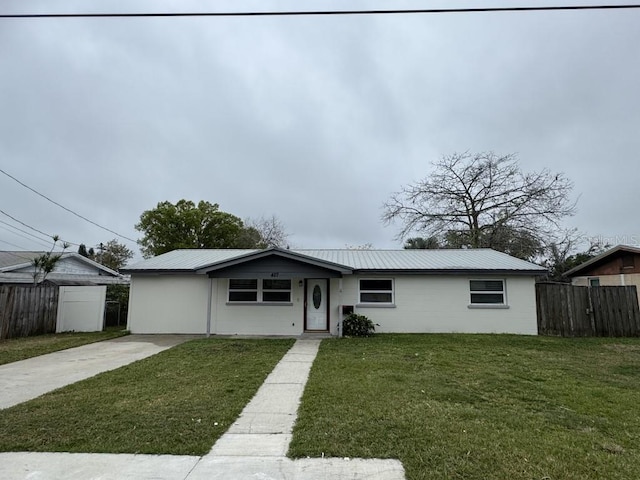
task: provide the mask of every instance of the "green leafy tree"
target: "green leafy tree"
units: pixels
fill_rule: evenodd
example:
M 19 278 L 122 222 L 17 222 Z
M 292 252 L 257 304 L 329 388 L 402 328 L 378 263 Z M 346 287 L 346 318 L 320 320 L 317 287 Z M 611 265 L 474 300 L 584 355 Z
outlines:
M 440 242 L 436 236 L 432 236 L 428 237 L 416 237 L 408 238 L 405 242 L 403 246 L 404 249 L 437 249 L 441 248 Z
M 85 244 L 80 244 L 78 248 L 78 249 L 77 253 L 87 258 L 89 258 L 89 254 L 88 252 Z
M 433 164 L 434 170 L 427 178 L 406 186 L 392 195 L 384 205 L 383 221 L 387 224 L 397 220 L 403 223 L 398 237 L 403 238 L 413 231 L 437 237 L 447 245 L 472 248 L 490 247 L 528 260 L 534 257 L 541 247 L 550 243 L 560 228 L 560 220 L 575 213 L 575 205 L 569 198 L 573 185 L 563 174 L 543 170 L 536 172 L 526 173 L 521 170 L 515 155 L 499 156 L 490 152 L 477 154 L 464 153 L 447 156 Z
M 233 215 L 219 210 L 218 204 L 213 204 L 206 201 L 200 201 L 197 205 L 193 202 L 183 199 L 174 204 L 168 201 L 158 203 L 156 208 L 143 212 L 139 223 L 134 227 L 145 235 L 139 242 L 144 257 L 149 258 L 175 249 L 204 248 L 256 248 L 255 238 L 252 232 L 247 232 L 241 219 Z
M 98 249 L 99 251 L 97 255 L 95 253 L 92 259 L 109 268 L 116 271 L 126 265 L 129 260 L 134 257 L 134 252 L 124 245 L 120 243 L 115 239 L 113 239 L 104 244 L 101 243 Z

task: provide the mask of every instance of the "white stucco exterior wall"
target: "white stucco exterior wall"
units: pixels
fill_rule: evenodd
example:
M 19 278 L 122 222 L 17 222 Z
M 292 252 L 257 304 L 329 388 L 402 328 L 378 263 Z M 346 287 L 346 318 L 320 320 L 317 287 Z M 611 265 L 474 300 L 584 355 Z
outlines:
M 212 333 L 219 334 L 266 335 L 299 335 L 303 333 L 304 313 L 304 287 L 299 285 L 302 279 L 291 279 L 291 305 L 265 304 L 258 303 L 248 304 L 228 304 L 228 279 L 214 279 L 214 292 L 212 308 Z
M 204 334 L 206 330 L 209 279 L 203 275 L 169 275 L 139 276 L 133 275 L 131 281 L 131 285 L 127 328 L 133 333 L 166 333 L 189 334 Z
M 537 334 L 537 327 L 534 277 L 518 276 L 400 275 L 354 276 L 330 280 L 330 333 L 337 334 L 337 326 L 341 318 L 339 305 L 356 305 L 356 313 L 364 314 L 377 324 L 376 332 L 444 333 L 448 332 Z M 304 287 L 300 285 L 303 279 L 292 279 L 291 305 L 247 304 L 228 304 L 228 279 L 210 279 L 203 275 L 170 275 L 142 276 L 134 275 L 131 282 L 128 328 L 133 333 L 167 333 L 206 334 L 209 305 L 209 289 L 211 285 L 210 332 L 214 334 L 271 335 L 301 335 L 304 331 Z M 507 308 L 470 308 L 469 279 L 505 279 Z M 394 307 L 358 305 L 359 278 L 393 278 L 395 302 Z
M 378 325 L 375 331 L 380 332 L 444 333 L 448 332 L 471 333 L 500 333 L 537 334 L 537 325 L 535 295 L 535 281 L 533 277 L 434 275 L 410 275 L 405 276 L 354 276 L 343 279 L 342 304 L 356 305 L 356 313 L 365 315 Z M 505 279 L 506 299 L 508 308 L 470 307 L 469 279 Z M 358 305 L 358 294 L 359 278 L 392 278 L 394 282 L 395 306 L 370 306 Z

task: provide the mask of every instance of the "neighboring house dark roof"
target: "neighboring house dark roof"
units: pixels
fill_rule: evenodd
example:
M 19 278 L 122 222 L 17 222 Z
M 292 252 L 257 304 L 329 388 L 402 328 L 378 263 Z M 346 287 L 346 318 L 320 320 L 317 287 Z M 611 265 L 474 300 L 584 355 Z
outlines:
M 640 248 L 624 245 L 618 245 L 608 250 L 597 256 L 590 259 L 566 272 L 564 276 L 571 277 L 581 276 L 581 274 L 602 264 L 608 261 L 614 257 L 622 253 L 640 254 Z
M 347 274 L 361 272 L 380 273 L 480 273 L 544 275 L 547 270 L 535 264 L 489 249 L 388 250 L 351 250 L 347 249 L 301 250 L 284 250 L 277 247 L 263 250 L 203 249 L 175 250 L 135 264 L 120 271 L 127 273 L 204 273 L 271 255 L 280 256 Z

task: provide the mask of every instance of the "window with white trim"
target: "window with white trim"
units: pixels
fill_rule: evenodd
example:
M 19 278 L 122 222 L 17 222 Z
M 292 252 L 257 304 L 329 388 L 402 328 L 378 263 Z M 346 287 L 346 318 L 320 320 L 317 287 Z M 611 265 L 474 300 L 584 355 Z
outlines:
M 392 279 L 359 279 L 359 303 L 364 304 L 394 304 L 394 287 Z
M 487 279 L 482 280 L 470 280 L 470 305 L 506 305 L 505 284 L 505 280 Z
M 229 279 L 229 293 L 228 298 L 229 302 L 257 302 L 258 296 L 258 283 L 257 279 Z
M 291 302 L 291 280 L 285 279 L 266 279 L 262 281 L 262 302 Z
M 291 279 L 265 279 L 261 280 L 255 279 L 229 279 L 228 300 L 231 303 L 291 303 Z

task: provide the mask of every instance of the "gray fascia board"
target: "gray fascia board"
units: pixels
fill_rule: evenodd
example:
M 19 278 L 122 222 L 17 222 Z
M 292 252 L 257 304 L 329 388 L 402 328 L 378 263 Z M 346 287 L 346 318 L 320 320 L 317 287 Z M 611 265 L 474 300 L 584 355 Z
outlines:
M 201 273 L 193 269 L 126 269 L 124 268 L 119 271 L 128 274 L 133 274 L 140 275 L 138 274 L 149 275 L 169 275 L 176 274 L 174 275 L 183 274 L 199 274 Z

